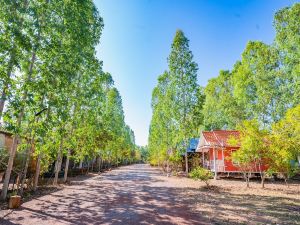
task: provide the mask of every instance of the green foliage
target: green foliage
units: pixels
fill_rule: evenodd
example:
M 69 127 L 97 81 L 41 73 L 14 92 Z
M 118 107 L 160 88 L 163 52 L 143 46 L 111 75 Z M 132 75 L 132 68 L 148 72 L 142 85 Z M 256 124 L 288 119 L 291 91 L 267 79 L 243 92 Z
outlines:
M 257 120 L 244 121 L 238 128 L 240 132 L 240 136 L 239 140 L 231 139 L 230 143 L 239 142 L 241 146 L 240 149 L 232 153 L 232 159 L 236 162 L 238 162 L 239 167 L 246 173 L 252 171 L 254 166 L 259 167 L 265 163 L 268 167 L 268 174 L 277 173 L 282 174 L 286 180 L 291 176 L 296 173 L 299 167 L 299 163 L 297 161 L 300 154 L 300 150 L 299 146 L 300 142 L 300 104 L 299 106 L 289 109 L 284 117 L 276 123 L 272 124 L 272 130 L 261 129 Z
M 287 179 L 296 172 L 299 167 L 299 163 L 298 158 L 300 155 L 300 104 L 294 108 L 288 110 L 284 118 L 279 121 L 272 126 L 272 132 L 270 136 L 270 148 L 272 156 L 272 160 L 270 164 L 270 170 L 279 173 L 283 174 L 286 179 Z
M 203 109 L 204 123 L 206 129 L 235 129 L 238 124 L 245 120 L 257 120 L 261 126 L 269 130 L 271 129 L 272 123 L 275 123 L 283 117 L 288 109 L 299 105 L 300 81 L 300 58 L 299 54 L 300 38 L 299 28 L 300 24 L 299 16 L 300 8 L 300 4 L 296 3 L 293 7 L 288 7 L 278 11 L 275 15 L 274 26 L 276 30 L 276 36 L 274 42 L 269 45 L 256 41 L 250 41 L 242 54 L 242 59 L 236 63 L 231 71 L 220 71 L 219 76 L 210 80 L 204 90 L 206 98 Z
M 233 94 L 232 73 L 228 71 L 220 71 L 219 76 L 210 80 L 205 88 L 204 92 L 206 97 L 203 109 L 203 115 L 205 115 L 204 125 L 207 130 L 216 129 L 234 129 L 237 124 L 244 118 L 244 114 L 242 108 L 239 106 L 234 98 Z
M 209 186 L 209 180 L 213 178 L 213 173 L 211 171 L 201 167 L 197 167 L 195 168 L 189 173 L 189 177 L 195 180 L 199 180 L 205 182 L 206 185 Z
M 42 155 L 42 171 L 47 170 L 48 166 L 58 159 L 70 152 L 74 161 L 89 160 L 101 157 L 105 160 L 115 163 L 134 160 L 136 148 L 133 131 L 125 124 L 121 97 L 118 91 L 113 85 L 113 80 L 110 74 L 102 71 L 102 62 L 96 58 L 96 46 L 99 42 L 104 25 L 99 13 L 92 0 L 82 1 L 77 0 L 71 1 L 8 1 L 0 0 L 2 9 L 0 13 L 0 89 L 2 96 L 0 103 L 0 116 L 3 120 L 3 125 L 15 135 L 34 139 L 34 157 Z M 22 150 L 25 146 L 20 145 L 18 149 Z M 14 154 L 9 157 L 14 159 Z
M 189 48 L 189 42 L 182 31 L 178 30 L 175 35 L 171 48 L 171 52 L 168 59 L 168 70 L 158 77 L 158 85 L 153 89 L 152 96 L 152 108 L 153 112 L 149 132 L 149 156 L 151 164 L 161 164 L 166 160 L 170 160 L 177 165 L 181 158 L 179 151 L 183 143 L 187 143 L 190 138 L 198 135 L 200 127 L 202 124 L 202 106 L 205 98 L 204 97 L 203 89 L 197 85 L 197 74 L 198 66 L 193 60 L 193 55 Z M 171 150 L 169 154 L 167 152 Z
M 199 132 L 200 128 L 209 129 L 237 129 L 241 131 L 241 140 L 231 140 L 242 145 L 241 150 L 234 153 L 233 157 L 245 171 L 250 171 L 252 165 L 261 165 L 266 159 L 273 170 L 293 171 L 290 167 L 297 158 L 299 142 L 295 141 L 295 133 L 300 132 L 290 123 L 291 130 L 295 129 L 294 133 L 283 132 L 284 129 L 282 123 L 289 123 L 286 114 L 288 110 L 300 104 L 300 53 L 299 48 L 300 44 L 299 21 L 300 4 L 296 3 L 291 7 L 287 7 L 276 12 L 274 19 L 274 25 L 276 32 L 274 42 L 268 45 L 258 41 L 251 41 L 247 44 L 240 61 L 236 63 L 231 71 L 221 71 L 217 77 L 210 80 L 204 89 L 196 85 L 197 64 L 193 62 L 192 54 L 189 49 L 188 41 L 181 31 L 177 31 L 173 41 L 171 53 L 168 59 L 169 70 L 158 78 L 158 84 L 153 91 L 152 100 L 153 113 L 149 133 L 149 143 L 150 161 L 155 164 L 172 159 L 172 155 L 167 154 L 168 149 L 179 150 L 180 143 L 184 143 Z M 273 160 L 272 154 L 277 156 L 277 160 Z
M 240 168 L 245 172 L 251 172 L 254 166 L 261 168 L 265 163 L 269 161 L 270 155 L 268 140 L 268 131 L 260 128 L 260 125 L 257 120 L 252 120 L 248 121 L 244 121 L 237 127 L 240 132 L 239 142 L 241 147 L 236 151 L 232 153 L 232 157 L 233 161 L 237 162 Z M 263 172 L 262 168 L 260 172 Z
M 139 152 L 140 156 L 140 160 L 143 162 L 148 162 L 149 160 L 149 153 L 148 146 L 137 146 L 137 151 Z
M 276 30 L 275 44 L 276 48 L 280 51 L 280 61 L 282 74 L 281 75 L 284 80 L 287 81 L 282 87 L 282 97 L 286 103 L 292 104 L 292 106 L 297 106 L 300 102 L 300 34 L 299 30 L 300 24 L 299 16 L 300 12 L 300 3 L 296 3 L 291 7 L 286 7 L 278 11 L 275 15 L 274 26 Z
M 3 148 L 0 148 L 0 171 L 2 171 L 6 169 L 6 164 L 8 160 L 8 156 L 9 157 L 7 149 Z

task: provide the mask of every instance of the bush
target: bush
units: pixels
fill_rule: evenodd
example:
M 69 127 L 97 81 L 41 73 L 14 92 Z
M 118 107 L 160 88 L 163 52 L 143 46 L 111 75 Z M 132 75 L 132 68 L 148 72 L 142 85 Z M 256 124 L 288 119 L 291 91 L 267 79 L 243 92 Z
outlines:
M 208 188 L 209 186 L 209 180 L 213 178 L 213 173 L 210 171 L 201 167 L 196 167 L 196 168 L 192 170 L 189 174 L 189 177 L 195 180 L 199 180 L 204 181 Z

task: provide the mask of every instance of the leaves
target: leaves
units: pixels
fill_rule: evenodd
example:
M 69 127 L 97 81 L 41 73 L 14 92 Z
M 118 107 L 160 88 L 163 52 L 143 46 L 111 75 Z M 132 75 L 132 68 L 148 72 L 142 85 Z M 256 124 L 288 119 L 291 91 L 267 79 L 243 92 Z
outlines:
M 60 153 L 60 144 L 63 143 L 62 154 L 66 154 L 70 150 L 74 160 L 91 160 L 99 156 L 104 156 L 110 151 L 109 160 L 115 162 L 127 160 L 134 160 L 136 148 L 133 131 L 125 124 L 121 96 L 113 85 L 113 80 L 110 74 L 102 72 L 102 62 L 97 59 L 95 48 L 99 41 L 104 25 L 97 9 L 92 0 L 84 1 L 75 0 L 71 1 L 7 1 L 1 0 L 2 9 L 0 13 L 0 63 L 0 86 L 2 93 L 0 104 L 0 117 L 4 111 L 3 122 L 4 126 L 14 133 L 26 137 L 34 136 L 35 141 L 35 155 L 41 154 L 43 167 L 46 168 L 55 161 Z
M 195 168 L 189 173 L 189 177 L 195 180 L 199 180 L 205 182 L 208 187 L 209 185 L 209 180 L 213 178 L 213 173 L 211 171 L 201 167 L 197 167 Z
M 198 66 L 193 60 L 193 55 L 189 48 L 189 42 L 182 31 L 178 30 L 175 35 L 171 48 L 171 52 L 168 59 L 168 70 L 158 77 L 158 85 L 153 89 L 152 96 L 152 104 L 153 114 L 150 126 L 149 135 L 149 143 L 150 159 L 153 164 L 158 164 L 166 159 L 171 159 L 174 163 L 179 162 L 181 158 L 180 153 L 185 150 L 183 143 L 187 143 L 190 138 L 198 135 L 199 128 L 202 124 L 202 106 L 204 99 L 203 89 L 197 85 L 197 74 Z M 167 155 L 167 151 L 171 149 L 174 150 L 172 155 Z

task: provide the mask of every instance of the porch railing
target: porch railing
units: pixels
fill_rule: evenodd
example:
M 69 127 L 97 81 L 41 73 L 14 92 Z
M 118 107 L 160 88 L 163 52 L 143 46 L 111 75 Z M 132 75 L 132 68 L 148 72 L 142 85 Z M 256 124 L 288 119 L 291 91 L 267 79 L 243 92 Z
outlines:
M 217 172 L 224 172 L 225 170 L 224 161 L 222 160 L 216 160 L 216 164 Z M 212 170 L 210 171 L 215 171 L 215 167 L 214 167 L 215 165 L 213 160 L 210 161 L 206 163 L 205 164 L 205 168 Z

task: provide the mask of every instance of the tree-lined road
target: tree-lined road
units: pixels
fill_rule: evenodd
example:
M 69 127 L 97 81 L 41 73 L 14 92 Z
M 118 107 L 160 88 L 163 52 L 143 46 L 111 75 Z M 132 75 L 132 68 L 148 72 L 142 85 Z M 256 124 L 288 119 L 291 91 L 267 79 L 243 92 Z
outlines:
M 23 204 L 19 210 L 12 211 L 8 210 L 4 211 L 4 219 L 0 219 L 0 224 L 24 224 L 28 225 L 35 224 L 138 224 L 207 224 L 199 213 L 192 212 L 187 198 L 184 198 L 182 188 L 178 188 L 170 186 L 158 170 L 147 165 L 138 164 L 124 167 L 84 180 L 74 182 L 70 185 L 59 191 L 34 199 Z

